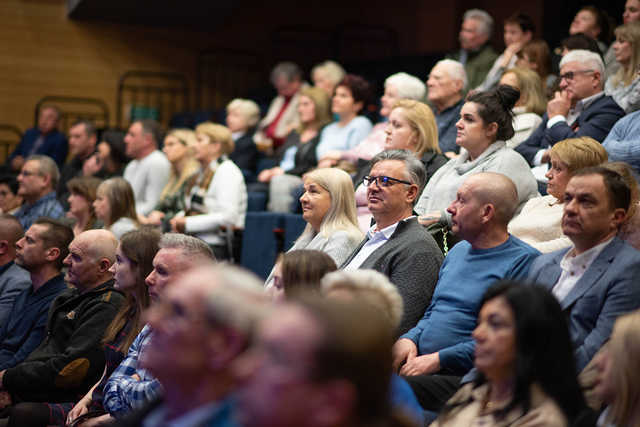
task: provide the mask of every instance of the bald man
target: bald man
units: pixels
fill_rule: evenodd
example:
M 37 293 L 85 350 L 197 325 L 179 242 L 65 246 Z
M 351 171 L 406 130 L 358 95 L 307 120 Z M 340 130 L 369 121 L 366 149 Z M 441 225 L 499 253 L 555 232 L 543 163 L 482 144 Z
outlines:
M 28 272 L 14 262 L 16 255 L 15 245 L 17 241 L 21 239 L 24 233 L 23 228 L 19 221 L 12 215 L 8 214 L 0 214 L 0 326 L 4 324 L 12 309 L 15 300 L 17 296 L 31 285 L 31 281 Z
M 406 377 L 424 409 L 437 410 L 456 390 L 462 376 L 473 367 L 474 341 L 470 335 L 475 327 L 482 296 L 490 285 L 501 279 L 522 279 L 526 277 L 533 261 L 541 253 L 508 233 L 507 225 L 514 214 L 518 205 L 517 191 L 514 183 L 504 175 L 496 173 L 480 173 L 471 176 L 459 187 L 456 198 L 447 209 L 452 216 L 452 231 L 463 240 L 451 249 L 440 268 L 438 282 L 431 302 L 423 317 L 416 326 L 398 340 L 393 347 L 394 369 Z
M 117 241 L 113 234 L 105 230 L 90 230 L 76 236 L 69 246 L 69 255 L 63 260 L 68 269 L 65 279 L 70 288 L 59 295 L 52 303 L 47 324 L 47 338 L 25 360 L 14 367 L 0 372 L 0 407 L 7 407 L 13 402 L 60 402 L 75 401 L 97 382 L 103 372 L 105 360 L 101 342 L 106 328 L 111 322 L 124 301 L 124 296 L 113 288 L 113 280 L 109 268 L 114 261 Z M 4 416 L 10 415 L 10 411 L 5 411 Z

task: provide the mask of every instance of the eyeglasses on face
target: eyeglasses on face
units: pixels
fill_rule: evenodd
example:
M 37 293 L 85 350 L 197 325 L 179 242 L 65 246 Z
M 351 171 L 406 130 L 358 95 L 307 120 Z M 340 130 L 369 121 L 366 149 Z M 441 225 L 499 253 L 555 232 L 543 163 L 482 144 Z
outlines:
M 573 81 L 576 75 L 578 74 L 582 74 L 593 73 L 594 71 L 595 70 L 588 69 L 586 70 L 581 70 L 571 71 L 558 75 L 559 81 L 565 79 L 568 81 Z
M 364 177 L 364 185 L 369 187 L 372 183 L 376 182 L 378 186 L 383 187 L 389 187 L 396 183 L 400 183 L 408 185 L 412 185 L 412 183 L 407 181 L 402 180 L 386 176 L 370 176 L 368 175 Z

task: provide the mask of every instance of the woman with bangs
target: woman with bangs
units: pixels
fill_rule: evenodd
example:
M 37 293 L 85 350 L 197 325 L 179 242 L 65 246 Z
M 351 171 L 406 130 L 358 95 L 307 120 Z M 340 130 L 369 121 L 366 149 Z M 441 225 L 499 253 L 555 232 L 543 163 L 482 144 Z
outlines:
M 131 185 L 124 178 L 116 177 L 102 182 L 97 189 L 96 199 L 93 203 L 96 217 L 104 223 L 104 228 L 110 231 L 119 239 L 126 232 L 137 229 L 139 225 L 137 218 L 134 195 Z

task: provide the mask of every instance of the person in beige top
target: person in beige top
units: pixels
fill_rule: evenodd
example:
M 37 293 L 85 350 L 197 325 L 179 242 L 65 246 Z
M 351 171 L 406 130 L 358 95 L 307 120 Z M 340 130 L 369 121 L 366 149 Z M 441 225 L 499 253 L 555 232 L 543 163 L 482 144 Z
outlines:
M 509 223 L 508 230 L 511 234 L 519 238 L 544 253 L 549 253 L 570 246 L 572 242 L 562 233 L 561 222 L 564 204 L 564 194 L 566 186 L 575 171 L 585 167 L 597 166 L 607 161 L 607 153 L 600 143 L 589 137 L 581 137 L 564 140 L 553 146 L 550 151 L 551 166 L 545 176 L 548 180 L 547 187 L 548 195 L 532 198 L 524 205 L 520 213 Z
M 478 320 L 473 336 L 476 342 L 474 363 L 477 372 L 473 381 L 466 384 L 449 400 L 432 426 L 528 426 L 561 427 L 571 425 L 588 411 L 575 374 L 575 362 L 569 333 L 561 307 L 553 295 L 542 287 L 507 281 L 501 281 L 490 287 L 484 295 Z

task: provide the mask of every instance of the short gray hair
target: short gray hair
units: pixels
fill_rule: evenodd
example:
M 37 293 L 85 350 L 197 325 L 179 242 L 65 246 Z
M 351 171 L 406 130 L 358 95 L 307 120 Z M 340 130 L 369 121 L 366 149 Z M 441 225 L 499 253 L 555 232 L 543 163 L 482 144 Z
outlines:
M 418 186 L 418 197 L 415 198 L 414 202 L 414 206 L 423 190 L 426 183 L 426 169 L 422 162 L 416 158 L 414 154 L 407 150 L 386 150 L 379 153 L 370 160 L 371 170 L 379 162 L 391 160 L 398 160 L 404 162 L 407 173 L 407 177 L 410 182 Z
M 601 83 L 604 79 L 604 64 L 602 59 L 600 55 L 594 52 L 582 49 L 575 49 L 577 50 L 572 50 L 564 56 L 560 62 L 559 66 L 562 67 L 566 64 L 570 62 L 577 62 L 582 64 L 600 73 L 601 79 Z
M 386 79 L 384 84 L 385 88 L 390 84 L 396 88 L 398 92 L 398 97 L 404 99 L 412 99 L 418 101 L 424 101 L 426 90 L 426 86 L 419 78 L 403 72 L 399 72 L 390 76 Z
M 466 72 L 463 64 L 457 61 L 450 59 L 445 59 L 438 61 L 434 67 L 440 65 L 445 68 L 447 73 L 451 79 L 455 80 L 462 81 L 463 85 L 462 86 L 461 93 L 467 87 L 468 81 Z
M 56 189 L 58 182 L 60 178 L 60 172 L 58 167 L 54 160 L 50 157 L 46 155 L 35 154 L 28 157 L 25 161 L 38 161 L 38 170 L 41 175 L 46 175 L 50 177 L 51 185 L 52 189 Z
M 229 103 L 226 108 L 227 113 L 233 110 L 237 111 L 244 117 L 248 127 L 253 127 L 259 122 L 260 118 L 260 108 L 254 101 L 246 99 L 236 98 Z
M 180 249 L 186 257 L 200 257 L 214 261 L 215 258 L 211 248 L 202 240 L 195 237 L 179 233 L 164 233 L 159 242 L 159 249 Z
M 313 75 L 318 71 L 324 73 L 326 78 L 336 85 L 343 79 L 346 74 L 346 72 L 342 66 L 336 62 L 329 60 L 327 60 L 313 67 L 311 74 Z
M 463 18 L 464 20 L 471 19 L 477 20 L 481 25 L 480 29 L 489 37 L 491 37 L 494 21 L 490 14 L 483 10 L 479 9 L 470 9 L 465 12 Z
M 292 62 L 279 62 L 272 70 L 270 76 L 270 80 L 272 84 L 276 84 L 275 83 L 279 77 L 284 77 L 290 82 L 296 80 L 302 80 L 302 71 L 298 65 Z
M 353 292 L 354 296 L 359 302 L 363 300 L 367 301 L 381 309 L 390 322 L 392 329 L 397 329 L 401 321 L 404 309 L 403 300 L 398 291 L 397 287 L 390 282 L 387 276 L 377 271 L 369 269 L 361 269 L 350 271 L 340 270 L 328 273 L 321 279 L 321 286 L 322 292 L 325 296 L 333 290 L 344 289 Z M 373 295 L 373 298 L 367 298 L 367 295 Z M 384 306 L 379 306 L 381 301 Z

